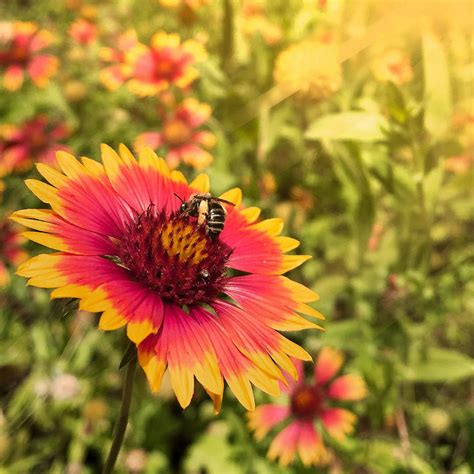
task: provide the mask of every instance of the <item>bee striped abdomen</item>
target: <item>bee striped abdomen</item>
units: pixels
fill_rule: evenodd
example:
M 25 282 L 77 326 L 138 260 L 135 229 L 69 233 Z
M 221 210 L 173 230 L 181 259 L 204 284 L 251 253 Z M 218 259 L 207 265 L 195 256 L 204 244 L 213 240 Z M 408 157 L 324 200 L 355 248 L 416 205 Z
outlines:
M 209 207 L 206 225 L 208 234 L 213 238 L 217 237 L 221 233 L 224 228 L 226 212 L 222 205 L 218 203 L 214 202 L 210 202 Z

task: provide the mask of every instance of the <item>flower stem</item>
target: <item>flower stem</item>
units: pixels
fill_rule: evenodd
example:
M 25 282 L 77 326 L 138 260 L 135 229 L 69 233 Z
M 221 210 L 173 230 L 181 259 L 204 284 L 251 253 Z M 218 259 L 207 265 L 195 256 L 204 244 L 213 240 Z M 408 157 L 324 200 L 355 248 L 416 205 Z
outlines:
M 127 366 L 127 370 L 125 376 L 122 394 L 120 416 L 116 424 L 114 432 L 114 436 L 110 450 L 103 472 L 103 474 L 111 474 L 117 459 L 124 437 L 127 425 L 131 400 L 132 394 L 134 377 L 137 363 L 137 358 L 133 357 Z

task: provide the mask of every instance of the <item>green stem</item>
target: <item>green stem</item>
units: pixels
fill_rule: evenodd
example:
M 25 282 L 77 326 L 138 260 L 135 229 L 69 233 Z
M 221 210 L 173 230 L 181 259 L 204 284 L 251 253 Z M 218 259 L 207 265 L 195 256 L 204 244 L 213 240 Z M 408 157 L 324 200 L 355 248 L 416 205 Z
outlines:
M 232 0 L 223 0 L 223 21 L 222 25 L 223 35 L 221 49 L 221 67 L 227 74 L 232 61 L 234 36 L 233 15 L 233 9 Z
M 429 261 L 431 250 L 431 241 L 430 220 L 427 209 L 425 196 L 424 183 L 425 171 L 424 152 L 419 143 L 412 123 L 410 123 L 411 147 L 413 155 L 413 159 L 415 176 L 417 197 L 421 215 L 421 221 L 425 235 L 425 246 L 423 255 L 424 271 L 429 267 Z
M 130 360 L 128 365 L 124 381 L 122 396 L 120 415 L 115 427 L 114 436 L 110 450 L 103 472 L 103 474 L 112 474 L 124 437 L 127 425 L 131 400 L 132 394 L 134 377 L 137 363 L 137 358 L 135 357 Z

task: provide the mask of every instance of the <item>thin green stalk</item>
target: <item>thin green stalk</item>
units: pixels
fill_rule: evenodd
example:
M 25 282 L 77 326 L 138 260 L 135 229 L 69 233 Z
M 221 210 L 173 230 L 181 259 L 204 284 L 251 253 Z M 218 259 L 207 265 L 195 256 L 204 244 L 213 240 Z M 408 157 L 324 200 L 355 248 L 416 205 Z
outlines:
M 423 250 L 423 263 L 425 267 L 424 270 L 428 269 L 429 263 L 429 258 L 431 251 L 431 233 L 430 228 L 431 226 L 426 204 L 424 185 L 425 170 L 424 153 L 420 146 L 412 123 L 410 123 L 411 147 L 413 155 L 413 162 L 414 166 L 416 190 L 421 217 L 421 221 L 425 237 L 425 246 Z
M 222 25 L 223 35 L 221 49 L 221 68 L 227 73 L 232 62 L 232 58 L 234 45 L 234 33 L 233 16 L 234 14 L 233 9 L 232 0 L 223 0 L 223 21 Z
M 120 416 L 116 424 L 114 432 L 114 436 L 110 450 L 103 472 L 103 474 L 112 474 L 124 437 L 127 425 L 129 413 L 132 394 L 134 377 L 137 363 L 137 358 L 133 357 L 128 364 L 123 386 Z

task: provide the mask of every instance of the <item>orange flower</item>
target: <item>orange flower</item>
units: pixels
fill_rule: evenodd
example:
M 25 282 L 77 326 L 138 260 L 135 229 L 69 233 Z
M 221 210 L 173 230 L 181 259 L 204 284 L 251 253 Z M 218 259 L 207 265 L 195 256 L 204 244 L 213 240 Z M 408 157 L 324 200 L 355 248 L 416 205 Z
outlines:
M 299 314 L 322 318 L 319 312 L 307 304 L 319 297 L 312 291 L 282 275 L 309 259 L 308 255 L 286 255 L 300 243 L 291 237 L 280 236 L 284 222 L 279 219 L 259 220 L 260 208 L 242 206 L 242 193 L 237 187 L 221 195 L 227 214 L 224 228 L 219 235 L 211 235 L 193 214 L 183 211 L 181 200 L 187 201 L 197 194 L 209 193 L 209 178 L 202 174 L 189 184 L 183 174 L 169 169 L 165 162 L 149 149 L 142 150 L 138 160 L 122 145 L 117 153 L 105 144 L 102 148 L 102 163 L 85 157 L 79 160 L 67 153 L 57 152 L 57 159 L 62 172 L 44 164 L 38 164 L 38 170 L 51 184 L 32 179 L 25 182 L 39 199 L 51 205 L 51 209 L 26 209 L 15 212 L 10 218 L 32 229 L 24 234 L 29 239 L 56 250 L 33 257 L 18 268 L 17 274 L 28 278 L 29 285 L 53 289 L 52 298 L 72 297 L 80 299 L 79 309 L 102 313 L 98 326 L 105 331 L 125 327 L 128 338 L 138 346 L 138 359 L 154 392 L 158 391 L 165 371 L 169 371 L 171 384 L 179 402 L 184 409 L 193 398 L 195 378 L 205 387 L 218 411 L 222 400 L 225 379 L 240 402 L 251 411 L 255 406 L 251 383 L 273 395 L 280 394 L 279 381 L 284 379 L 281 368 L 296 378 L 297 374 L 291 358 L 310 360 L 310 354 L 278 332 L 320 327 Z
M 165 115 L 161 132 L 145 132 L 138 136 L 134 145 L 135 149 L 139 151 L 146 147 L 150 147 L 155 150 L 163 148 L 169 166 L 174 169 L 181 162 L 200 170 L 212 163 L 212 155 L 202 148 L 212 148 L 215 143 L 215 136 L 207 131 L 200 130 L 201 126 L 207 121 L 211 114 L 211 107 L 192 98 L 186 98 L 172 113 Z
M 126 57 L 128 52 L 138 45 L 138 41 L 136 33 L 134 30 L 127 30 L 127 31 L 118 36 L 115 41 L 117 48 L 107 47 L 101 48 L 99 54 L 101 59 L 106 62 L 111 64 L 100 71 L 100 80 L 108 90 L 115 90 L 127 80 L 127 74 Z
M 395 84 L 400 85 L 410 82 L 413 77 L 413 73 L 410 59 L 406 53 L 399 49 L 389 49 L 378 55 L 372 62 L 372 71 L 376 80 L 383 82 L 391 81 Z
M 464 175 L 468 174 L 471 168 L 474 161 L 474 157 L 467 154 L 463 155 L 453 156 L 446 159 L 443 164 L 445 170 L 457 175 Z
M 181 43 L 179 35 L 162 32 L 158 32 L 152 38 L 150 46 L 139 44 L 128 52 L 127 57 L 128 75 L 130 79 L 127 85 L 132 92 L 140 96 L 150 96 L 158 94 L 173 85 L 179 88 L 187 88 L 198 76 L 198 71 L 193 67 L 196 62 L 201 61 L 206 57 L 204 49 L 200 43 L 190 40 Z
M 279 459 L 281 465 L 286 466 L 292 462 L 298 453 L 305 466 L 325 464 L 330 460 L 330 453 L 325 446 L 320 432 L 319 423 L 329 435 L 342 442 L 348 433 L 352 432 L 356 417 L 353 413 L 346 409 L 333 406 L 334 402 L 360 400 L 366 396 L 366 387 L 362 378 L 356 375 L 343 375 L 334 379 L 342 365 L 344 359 L 342 353 L 330 348 L 323 348 L 319 354 L 314 367 L 314 378 L 311 384 L 305 381 L 302 362 L 297 362 L 298 382 L 290 381 L 287 389 L 288 399 L 286 405 L 261 405 L 253 413 L 249 413 L 249 425 L 255 432 L 255 436 L 259 441 L 273 428 L 289 418 L 289 423 L 276 437 L 270 445 L 268 455 L 270 459 Z
M 70 26 L 69 31 L 70 36 L 77 42 L 83 45 L 88 45 L 92 43 L 96 40 L 97 36 L 97 26 L 93 23 L 81 18 L 77 20 Z
M 23 171 L 29 169 L 34 161 L 46 163 L 54 162 L 54 156 L 56 151 L 61 150 L 68 150 L 69 148 L 59 142 L 69 135 L 69 131 L 65 123 L 61 122 L 51 122 L 45 115 L 40 115 L 17 126 L 13 125 L 4 125 L 0 127 L 0 177 L 15 171 Z
M 21 248 L 25 240 L 18 231 L 16 226 L 7 220 L 2 220 L 0 223 L 0 288 L 7 286 L 10 281 L 10 276 L 8 268 L 16 266 L 23 262 L 27 257 L 27 253 Z
M 56 57 L 49 54 L 43 54 L 42 50 L 48 47 L 52 42 L 52 34 L 46 30 L 40 30 L 36 24 L 27 22 L 2 22 L 0 25 L 0 72 L 3 71 L 3 86 L 7 89 L 12 91 L 16 90 L 22 86 L 25 74 L 29 75 L 31 79 L 37 86 L 42 87 L 46 85 L 50 77 L 56 73 L 58 66 L 58 61 Z

